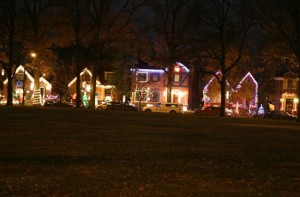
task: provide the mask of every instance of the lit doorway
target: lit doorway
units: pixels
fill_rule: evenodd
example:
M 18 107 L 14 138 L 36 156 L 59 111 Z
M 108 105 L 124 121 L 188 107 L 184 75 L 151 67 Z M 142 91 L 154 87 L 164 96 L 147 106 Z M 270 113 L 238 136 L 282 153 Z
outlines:
M 293 99 L 286 99 L 286 111 L 290 113 L 292 112 L 293 108 Z

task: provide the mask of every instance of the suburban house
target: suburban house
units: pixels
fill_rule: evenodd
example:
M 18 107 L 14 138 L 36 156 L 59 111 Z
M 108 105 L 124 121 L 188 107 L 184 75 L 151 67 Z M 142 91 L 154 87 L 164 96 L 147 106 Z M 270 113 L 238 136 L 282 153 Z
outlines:
M 87 68 L 85 68 L 80 74 L 81 79 L 80 80 L 80 85 L 82 94 L 81 97 L 83 101 L 84 102 L 88 102 L 90 99 L 90 93 L 92 86 L 91 87 L 92 81 L 92 75 L 91 71 Z M 97 105 L 99 101 L 110 101 L 113 99 L 111 94 L 111 90 L 112 90 L 114 86 L 110 85 L 103 85 L 97 78 L 96 83 L 96 87 L 95 104 Z M 76 81 L 77 77 L 75 77 L 69 82 L 68 87 L 68 93 L 74 101 L 76 98 Z
M 22 104 L 24 100 L 26 106 L 28 103 L 29 105 L 34 104 L 40 104 L 42 105 L 45 101 L 46 95 L 51 94 L 52 86 L 44 77 L 40 77 L 39 79 L 40 85 L 40 89 L 38 90 L 34 90 L 34 80 L 33 76 L 24 68 L 25 67 L 21 65 L 16 69 L 15 76 L 13 79 L 13 103 L 16 104 Z M 6 103 L 7 93 L 7 87 L 8 79 L 6 78 L 3 82 L 3 93 L 4 97 L 1 101 L 1 103 Z M 40 93 L 38 94 L 34 94 L 34 91 L 38 91 Z M 24 95 L 24 99 L 23 98 Z
M 269 99 L 271 103 L 275 106 L 275 110 L 279 110 L 288 112 L 293 114 L 297 114 L 297 106 L 299 101 L 298 94 L 298 90 L 299 80 L 297 72 L 292 71 L 288 71 L 281 74 L 277 75 L 279 76 L 274 77 L 274 81 L 269 83 L 275 84 L 274 85 L 274 93 Z
M 168 67 L 164 69 L 147 65 L 148 64 L 138 64 L 136 67 L 131 69 L 131 88 L 132 94 L 131 101 L 136 104 L 140 102 L 144 104 L 158 102 L 167 103 L 167 89 L 168 79 L 167 75 L 168 71 Z M 184 65 L 178 62 L 174 66 L 173 74 L 171 102 L 174 103 L 179 103 L 184 106 L 188 106 L 188 100 L 189 78 L 190 70 Z
M 216 105 L 220 106 L 221 100 L 221 93 L 220 85 L 216 78 L 216 77 L 213 76 L 208 82 L 205 86 L 203 90 L 203 96 L 202 101 L 203 99 L 204 106 L 211 106 Z M 233 91 L 234 93 L 234 91 L 228 81 L 226 81 L 226 88 L 227 102 L 229 98 L 229 94 L 231 94 L 231 96 Z M 222 73 L 219 71 L 215 74 L 220 77 L 221 77 Z
M 238 83 L 234 88 L 227 80 L 226 82 L 227 86 L 226 87 L 226 107 L 233 110 L 235 114 L 251 114 L 257 109 L 258 99 L 258 83 L 249 71 Z M 203 100 L 204 106 L 211 106 L 215 105 L 220 106 L 221 102 L 221 93 L 220 86 L 216 78 L 213 76 L 203 89 Z M 217 72 L 216 75 L 222 75 L 222 72 Z

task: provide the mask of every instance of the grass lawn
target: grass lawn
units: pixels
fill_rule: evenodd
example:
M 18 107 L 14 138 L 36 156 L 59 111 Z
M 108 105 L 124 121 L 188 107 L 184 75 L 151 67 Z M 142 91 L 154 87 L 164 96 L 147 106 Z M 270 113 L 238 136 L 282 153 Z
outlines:
M 0 107 L 0 196 L 179 196 L 300 196 L 300 122 L 237 118 L 203 117 L 188 114 L 167 114 L 131 112 L 97 111 L 88 110 L 17 107 L 12 108 Z

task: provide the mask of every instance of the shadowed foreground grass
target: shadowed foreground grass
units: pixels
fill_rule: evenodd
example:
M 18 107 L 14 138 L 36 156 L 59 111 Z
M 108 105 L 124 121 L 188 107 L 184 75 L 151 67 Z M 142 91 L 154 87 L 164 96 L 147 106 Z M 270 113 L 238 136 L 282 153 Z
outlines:
M 64 109 L 26 108 L 12 108 L 0 107 L 0 196 L 300 196 L 300 124 L 296 122 L 229 118 L 210 118 L 191 115 L 143 113 L 139 112 L 119 112 Z

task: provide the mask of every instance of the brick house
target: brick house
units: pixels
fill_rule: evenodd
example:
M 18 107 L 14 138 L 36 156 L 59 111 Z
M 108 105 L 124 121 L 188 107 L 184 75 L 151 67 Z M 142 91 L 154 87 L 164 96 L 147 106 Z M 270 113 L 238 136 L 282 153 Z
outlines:
M 275 77 L 273 82 L 269 82 L 274 84 L 274 94 L 269 96 L 269 100 L 274 104 L 276 110 L 286 111 L 290 113 L 297 114 L 297 106 L 299 101 L 298 94 L 298 90 L 299 80 L 297 72 L 292 71 L 288 71 L 278 75 Z
M 131 101 L 136 104 L 140 102 L 144 104 L 147 103 L 153 103 L 158 102 L 167 103 L 167 90 L 168 78 L 167 76 L 168 68 L 163 69 L 158 67 L 149 66 L 146 64 L 138 64 L 136 67 L 131 69 L 131 90 L 132 94 Z M 185 66 L 181 63 L 177 62 L 174 67 L 172 91 L 171 102 L 175 103 L 179 103 L 185 106 L 189 105 L 188 104 L 188 98 L 189 80 L 190 70 Z

